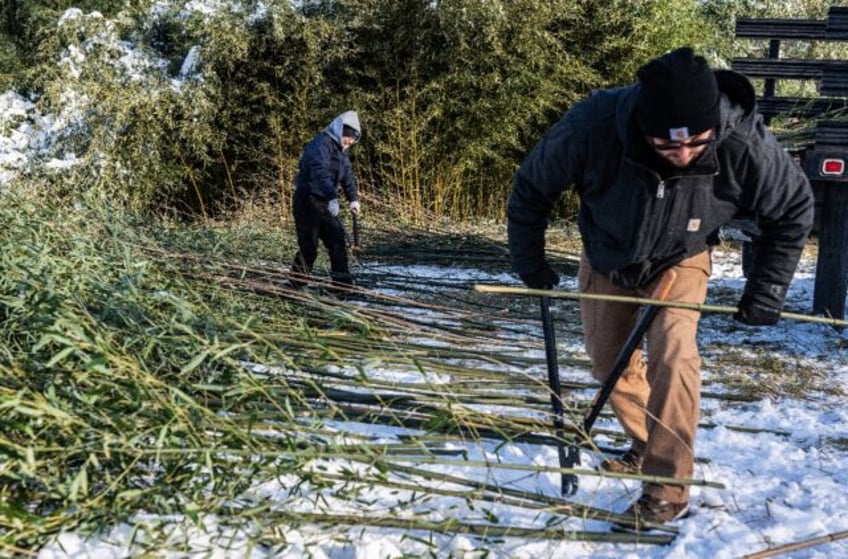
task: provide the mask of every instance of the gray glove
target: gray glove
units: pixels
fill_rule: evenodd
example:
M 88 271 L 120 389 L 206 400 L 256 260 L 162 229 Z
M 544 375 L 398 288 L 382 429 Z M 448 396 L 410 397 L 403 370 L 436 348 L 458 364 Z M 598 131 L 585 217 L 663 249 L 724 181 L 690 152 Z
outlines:
M 339 201 L 337 198 L 330 200 L 327 204 L 327 208 L 332 217 L 338 217 L 340 209 Z

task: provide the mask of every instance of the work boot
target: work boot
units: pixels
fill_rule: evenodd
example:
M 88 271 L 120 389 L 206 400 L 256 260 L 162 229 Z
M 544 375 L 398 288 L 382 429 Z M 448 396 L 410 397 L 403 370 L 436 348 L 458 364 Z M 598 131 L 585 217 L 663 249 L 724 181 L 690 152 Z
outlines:
M 622 474 L 636 474 L 640 473 L 642 464 L 642 456 L 632 448 L 617 458 L 608 458 L 603 460 L 600 465 L 599 469 L 606 472 Z
M 290 279 L 282 281 L 280 284 L 283 287 L 291 289 L 301 290 L 308 286 L 307 282 L 299 279 Z
M 336 275 L 332 274 L 331 277 L 331 282 L 333 286 L 342 289 L 348 289 L 354 286 L 354 281 L 353 276 L 349 275 Z
M 328 294 L 344 299 L 349 297 L 354 294 L 355 290 L 353 277 L 350 275 L 332 275 L 332 280 L 327 289 Z
M 615 521 L 614 527 L 621 530 L 638 532 L 651 530 L 652 525 L 658 525 L 684 518 L 689 515 L 689 503 L 674 503 L 656 498 L 650 495 L 644 494 L 632 504 L 624 514 L 628 518 Z
M 294 289 L 302 289 L 307 286 L 311 277 L 311 273 L 300 265 L 296 261 L 287 275 L 287 281 L 283 284 Z

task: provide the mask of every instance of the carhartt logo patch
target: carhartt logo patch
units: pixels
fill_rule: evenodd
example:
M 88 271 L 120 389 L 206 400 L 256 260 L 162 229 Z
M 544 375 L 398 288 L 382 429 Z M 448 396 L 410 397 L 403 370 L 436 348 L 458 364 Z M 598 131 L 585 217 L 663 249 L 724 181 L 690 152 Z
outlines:
M 701 224 L 701 220 L 696 218 L 693 218 L 688 221 L 687 227 L 687 231 L 690 232 L 695 232 L 699 231 Z
M 677 128 L 669 128 L 669 139 L 672 140 L 681 141 L 691 136 L 687 127 L 681 127 Z

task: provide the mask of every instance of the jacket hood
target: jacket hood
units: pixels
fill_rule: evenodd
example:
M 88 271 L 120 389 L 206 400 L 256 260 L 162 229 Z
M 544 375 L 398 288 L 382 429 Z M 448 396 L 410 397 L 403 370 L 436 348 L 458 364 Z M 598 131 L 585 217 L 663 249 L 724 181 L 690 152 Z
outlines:
M 749 119 L 755 114 L 756 104 L 756 92 L 748 79 L 737 72 L 729 70 L 715 70 L 717 82 L 722 95 L 720 111 L 721 119 L 718 132 L 719 137 L 725 136 L 729 131 L 738 126 L 745 120 Z
M 720 120 L 717 134 L 719 143 L 732 129 L 737 127 L 744 121 L 751 118 L 756 108 L 756 93 L 750 81 L 741 74 L 733 70 L 714 70 L 721 95 L 720 104 Z M 619 136 L 625 144 L 632 132 L 633 118 L 639 85 L 635 84 L 622 88 L 622 93 L 617 109 L 618 116 L 617 121 Z
M 335 117 L 331 123 L 325 128 L 325 132 L 329 134 L 340 146 L 341 142 L 343 127 L 345 125 L 349 126 L 361 133 L 362 132 L 358 115 L 356 111 L 350 110 Z

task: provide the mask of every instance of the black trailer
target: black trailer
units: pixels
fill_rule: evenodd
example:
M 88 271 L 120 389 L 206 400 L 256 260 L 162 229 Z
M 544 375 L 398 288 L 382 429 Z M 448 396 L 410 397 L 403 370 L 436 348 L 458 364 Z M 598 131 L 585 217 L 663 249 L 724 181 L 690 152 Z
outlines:
M 816 196 L 816 228 L 819 244 L 812 312 L 841 319 L 845 318 L 845 302 L 848 289 L 848 61 L 781 58 L 781 41 L 848 41 L 848 7 L 831 7 L 826 20 L 768 19 L 740 18 L 736 21 L 736 37 L 768 41 L 768 55 L 761 58 L 737 58 L 732 60 L 732 68 L 752 78 L 764 78 L 763 93 L 758 98 L 759 108 L 767 122 L 778 114 L 790 114 L 816 120 L 815 133 L 800 147 L 790 149 L 810 179 Z M 776 81 L 781 79 L 816 80 L 819 97 L 811 98 L 775 96 Z M 833 118 L 844 113 L 845 120 Z

